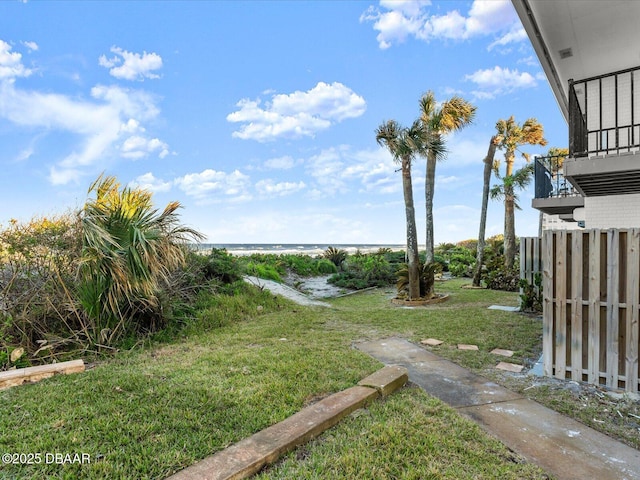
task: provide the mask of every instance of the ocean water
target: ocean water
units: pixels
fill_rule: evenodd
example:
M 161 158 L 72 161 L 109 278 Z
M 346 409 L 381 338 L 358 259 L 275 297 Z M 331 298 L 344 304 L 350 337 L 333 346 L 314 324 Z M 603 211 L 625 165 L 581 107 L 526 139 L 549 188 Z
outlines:
M 199 251 L 205 252 L 214 248 L 225 249 L 230 253 L 237 255 L 250 255 L 255 253 L 276 254 L 304 254 L 313 256 L 321 254 L 330 246 L 335 248 L 344 250 L 351 254 L 357 251 L 364 253 L 374 252 L 381 248 L 389 248 L 395 251 L 404 250 L 406 245 L 390 244 L 232 244 L 205 244 L 196 245 Z

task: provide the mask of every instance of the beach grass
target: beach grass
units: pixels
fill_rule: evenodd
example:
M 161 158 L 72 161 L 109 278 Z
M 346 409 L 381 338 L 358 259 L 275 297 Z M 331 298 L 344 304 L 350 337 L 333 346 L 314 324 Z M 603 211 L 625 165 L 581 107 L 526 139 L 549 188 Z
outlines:
M 462 280 L 438 284 L 438 291 L 449 293 L 449 301 L 428 308 L 406 309 L 390 306 L 391 291 L 380 289 L 332 300 L 333 308 L 306 308 L 251 287 L 242 287 L 235 297 L 217 297 L 201 304 L 200 321 L 191 325 L 177 340 L 152 343 L 100 362 L 83 374 L 62 376 L 0 392 L 0 449 L 1 453 L 45 454 L 84 454 L 90 463 L 0 465 L 0 478 L 163 478 L 272 424 L 279 422 L 317 399 L 350 387 L 382 365 L 353 347 L 356 342 L 395 335 L 415 341 L 432 336 L 446 342 L 433 350 L 473 370 L 492 367 L 497 360 L 487 352 L 494 347 L 514 349 L 516 362 L 538 354 L 541 322 L 518 314 L 486 309 L 490 304 L 517 305 L 517 294 L 461 289 Z M 546 478 L 538 468 L 515 459 L 511 452 L 444 404 L 411 386 L 351 417 L 263 473 L 266 478 Z M 456 343 L 479 344 L 480 352 L 459 352 Z

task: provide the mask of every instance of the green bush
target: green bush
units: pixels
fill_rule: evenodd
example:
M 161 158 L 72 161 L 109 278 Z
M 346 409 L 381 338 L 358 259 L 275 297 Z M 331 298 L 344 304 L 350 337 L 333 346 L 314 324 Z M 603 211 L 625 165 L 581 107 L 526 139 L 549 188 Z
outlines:
M 461 263 L 454 261 L 452 261 L 449 265 L 449 271 L 453 276 L 457 277 L 461 277 L 466 276 L 469 270 L 469 265 L 467 264 Z
M 282 282 L 282 279 L 277 269 L 272 265 L 264 263 L 258 263 L 251 261 L 246 264 L 246 270 L 247 274 L 257 277 L 265 279 L 272 280 L 278 282 Z
M 319 274 L 326 275 L 335 273 L 339 270 L 334 263 L 327 259 L 322 258 L 317 261 L 316 265 L 316 269 Z
M 516 268 L 508 269 L 503 266 L 502 267 L 488 271 L 486 275 L 485 281 L 488 289 L 509 291 L 514 292 L 519 290 L 519 283 L 520 281 L 519 272 Z
M 150 193 L 139 189 L 121 188 L 114 177 L 99 178 L 88 191 L 96 196 L 88 200 L 81 211 L 48 218 L 35 218 L 27 222 L 10 221 L 7 227 L 0 229 L 0 297 L 3 301 L 0 323 L 0 351 L 10 352 L 10 347 L 23 346 L 28 354 L 24 357 L 39 362 L 89 352 L 114 351 L 113 346 L 124 340 L 131 344 L 138 343 L 136 337 L 164 328 L 173 316 L 188 311 L 186 307 L 197 290 L 206 284 L 201 263 L 188 261 L 189 255 L 184 242 L 198 237 L 197 232 L 179 225 L 177 216 L 178 202 L 171 202 L 162 212 L 153 208 Z
M 324 260 L 320 258 L 314 258 L 308 255 L 300 254 L 292 255 L 294 254 L 285 254 L 280 257 L 280 262 L 286 269 L 286 270 L 303 277 L 313 276 L 319 274 L 319 262 Z M 329 274 L 336 270 L 332 270 Z
M 239 264 L 245 269 L 248 274 L 278 281 L 282 281 L 282 277 L 290 273 L 304 277 L 331 274 L 337 272 L 337 267 L 329 260 L 322 257 L 315 258 L 311 256 L 303 254 L 284 254 L 280 255 L 272 254 L 251 254 L 253 255 L 239 258 Z
M 519 279 L 519 286 L 522 290 L 520 297 L 521 302 L 520 305 L 520 309 L 525 312 L 538 313 L 542 312 L 543 309 L 542 304 L 542 275 L 539 273 L 534 273 L 534 280 L 532 284 L 525 279 Z
M 205 279 L 210 280 L 214 279 L 219 281 L 224 284 L 230 284 L 242 279 L 242 273 L 236 257 L 230 254 L 224 249 L 219 249 L 213 248 L 210 254 L 204 258 L 203 271 Z
M 387 259 L 385 254 L 364 254 L 360 253 L 352 255 L 344 264 L 343 267 L 345 271 L 335 275 L 328 280 L 331 283 L 343 288 L 360 289 L 376 286 L 387 286 L 395 283 L 395 278 L 394 267 Z

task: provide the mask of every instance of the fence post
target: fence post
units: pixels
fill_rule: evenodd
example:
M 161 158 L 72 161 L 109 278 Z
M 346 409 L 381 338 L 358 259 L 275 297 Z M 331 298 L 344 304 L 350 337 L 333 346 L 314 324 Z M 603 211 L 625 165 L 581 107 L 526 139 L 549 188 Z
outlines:
M 553 376 L 554 330 L 553 326 L 554 306 L 553 272 L 555 263 L 553 256 L 555 235 L 553 231 L 548 230 L 543 233 L 542 249 L 543 247 L 543 372 L 545 376 Z

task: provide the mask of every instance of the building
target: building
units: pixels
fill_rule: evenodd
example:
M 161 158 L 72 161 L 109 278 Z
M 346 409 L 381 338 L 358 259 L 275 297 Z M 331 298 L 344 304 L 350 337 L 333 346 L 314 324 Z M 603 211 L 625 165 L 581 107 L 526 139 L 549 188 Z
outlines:
M 565 221 L 580 223 L 580 230 L 546 230 L 543 235 L 541 254 L 543 275 L 543 370 L 546 375 L 586 382 L 638 393 L 640 382 L 640 63 L 640 0 L 512 0 L 545 72 L 558 104 L 568 124 L 568 156 L 536 159 L 534 208 Z
M 580 221 L 585 228 L 625 228 L 640 225 L 640 27 L 640 2 L 633 0 L 511 0 L 538 56 L 562 113 L 567 121 L 569 154 L 559 168 L 554 159 L 541 159 L 536 165 L 536 192 L 533 207 L 547 214 L 558 215 L 563 219 Z M 553 190 L 544 187 L 545 176 L 552 177 Z

